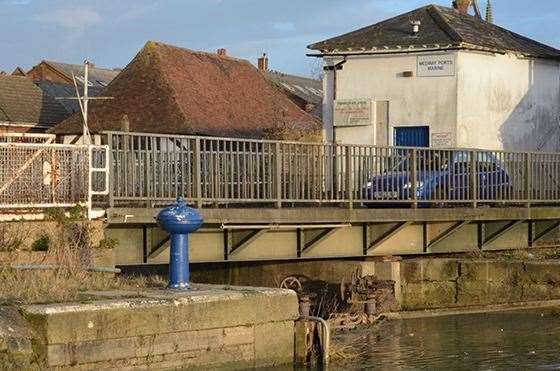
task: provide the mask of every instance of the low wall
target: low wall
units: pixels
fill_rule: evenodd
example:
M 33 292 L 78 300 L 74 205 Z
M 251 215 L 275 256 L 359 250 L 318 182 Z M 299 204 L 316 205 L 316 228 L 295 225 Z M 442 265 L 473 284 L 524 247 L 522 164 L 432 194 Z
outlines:
M 42 369 L 49 368 L 92 369 L 182 368 L 206 368 L 213 367 L 244 368 L 261 367 L 292 363 L 294 355 L 294 321 L 299 317 L 297 298 L 294 292 L 288 290 L 198 285 L 194 290 L 183 292 L 156 290 L 139 293 L 130 292 L 98 293 L 100 300 L 82 304 L 67 304 L 31 305 L 18 308 L 21 316 L 29 331 L 34 334 L 29 344 L 19 341 L 20 346 L 11 352 L 19 357 L 31 354 L 25 367 L 32 366 Z M 3 341 L 0 336 L 0 345 L 13 343 L 14 336 Z M 8 333 L 3 330 L 0 322 L 0 335 Z
M 560 299 L 560 262 L 554 261 L 519 261 L 497 260 L 455 259 L 415 259 L 401 261 L 396 268 L 398 272 L 399 300 L 403 310 L 411 310 L 501 304 Z

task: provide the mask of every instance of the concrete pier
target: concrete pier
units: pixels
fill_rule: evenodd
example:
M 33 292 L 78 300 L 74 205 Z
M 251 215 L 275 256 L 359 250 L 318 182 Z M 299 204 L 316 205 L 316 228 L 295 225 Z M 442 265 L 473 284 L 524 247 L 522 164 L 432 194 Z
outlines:
M 19 354 L 29 354 L 29 364 L 41 369 L 57 368 L 86 370 L 91 369 L 127 369 L 212 368 L 216 367 L 239 368 L 260 367 L 292 363 L 294 355 L 294 322 L 298 317 L 298 306 L 296 294 L 290 290 L 204 285 L 195 285 L 193 290 L 177 292 L 166 290 L 150 290 L 139 292 L 93 292 L 89 302 L 21 306 L 19 310 L 26 327 L 34 334 L 28 345 L 20 340 Z

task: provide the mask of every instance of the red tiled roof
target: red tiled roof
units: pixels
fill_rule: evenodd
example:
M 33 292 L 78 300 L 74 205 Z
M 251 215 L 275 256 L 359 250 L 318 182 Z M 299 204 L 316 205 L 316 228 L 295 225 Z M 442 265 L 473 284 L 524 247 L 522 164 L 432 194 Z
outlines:
M 293 129 L 305 132 L 319 131 L 322 123 L 302 110 L 280 91 L 272 86 L 254 66 L 247 61 L 214 54 L 193 51 L 156 42 L 148 42 L 124 70 L 112 81 L 103 94 L 115 99 L 95 102 L 90 105 L 89 120 L 90 131 L 119 130 L 122 117 L 126 114 L 129 120 L 131 131 L 176 134 L 200 134 L 217 136 L 260 137 L 271 131 Z M 53 132 L 60 134 L 73 134 L 81 132 L 81 116 L 75 115 L 54 128 Z

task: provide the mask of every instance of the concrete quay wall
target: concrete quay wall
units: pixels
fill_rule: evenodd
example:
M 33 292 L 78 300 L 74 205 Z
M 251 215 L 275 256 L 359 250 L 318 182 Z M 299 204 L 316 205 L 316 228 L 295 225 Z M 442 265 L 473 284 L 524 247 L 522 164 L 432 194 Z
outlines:
M 410 310 L 459 307 L 516 303 L 560 299 L 560 263 L 555 261 L 525 261 L 458 259 L 415 259 L 398 262 L 392 266 L 398 271 L 392 274 L 399 278 L 396 284 L 397 296 L 403 310 Z
M 130 292 L 97 293 L 100 299 L 87 303 L 73 304 L 69 303 L 21 306 L 19 311 L 26 326 L 33 335 L 30 341 L 30 349 L 19 349 L 17 354 L 28 354 L 28 365 L 41 369 L 71 369 L 82 370 L 105 369 L 140 369 L 207 368 L 226 367 L 230 369 L 260 367 L 292 363 L 294 358 L 294 322 L 299 317 L 297 298 L 293 291 L 275 289 L 197 285 L 195 290 L 183 293 L 157 290 L 138 293 Z

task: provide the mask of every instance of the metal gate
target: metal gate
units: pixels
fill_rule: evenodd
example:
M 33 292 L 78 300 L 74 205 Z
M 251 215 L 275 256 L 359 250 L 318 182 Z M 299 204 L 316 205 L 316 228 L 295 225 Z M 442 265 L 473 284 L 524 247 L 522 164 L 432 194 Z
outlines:
M 412 126 L 408 127 L 394 127 L 394 145 L 401 147 L 429 147 L 429 126 Z
M 108 146 L 98 146 L 26 143 L 0 143 L 0 209 L 31 209 L 55 207 L 69 207 L 77 205 L 83 205 L 91 211 L 92 195 L 106 195 L 108 191 Z

